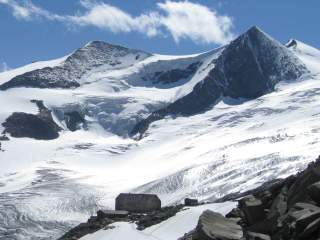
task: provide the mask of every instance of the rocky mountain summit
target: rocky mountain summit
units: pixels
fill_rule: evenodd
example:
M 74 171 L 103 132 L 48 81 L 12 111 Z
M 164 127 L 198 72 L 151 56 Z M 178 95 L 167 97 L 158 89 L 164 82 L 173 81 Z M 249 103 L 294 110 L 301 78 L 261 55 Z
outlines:
M 256 27 L 253 27 L 226 46 L 217 60 L 215 66 L 204 79 L 195 85 L 192 92 L 165 107 L 154 112 L 149 116 L 137 124 L 132 131 L 130 135 L 143 134 L 151 123 L 170 115 L 177 116 L 188 116 L 200 113 L 215 105 L 222 97 L 240 98 L 251 99 L 259 97 L 274 90 L 275 85 L 281 81 L 295 80 L 308 72 L 306 67 L 293 53 L 280 43 L 270 37 Z
M 114 45 L 100 41 L 92 41 L 83 47 L 70 54 L 60 65 L 53 67 L 47 67 L 29 72 L 16 76 L 9 81 L 1 85 L 0 86 L 0 90 L 6 90 L 11 88 L 20 87 L 49 88 L 73 88 L 81 86 L 81 78 L 89 71 L 95 68 L 97 68 L 103 65 L 107 65 L 110 70 L 127 67 L 136 62 L 138 62 L 152 55 L 141 51 L 130 49 L 120 46 Z

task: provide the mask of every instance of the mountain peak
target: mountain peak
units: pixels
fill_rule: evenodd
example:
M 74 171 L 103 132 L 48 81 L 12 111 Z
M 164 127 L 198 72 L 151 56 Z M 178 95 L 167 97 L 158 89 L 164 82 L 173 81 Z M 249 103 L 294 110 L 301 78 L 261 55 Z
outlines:
M 128 50 L 128 48 L 126 48 L 126 47 L 114 44 L 99 40 L 93 40 L 95 41 L 91 41 L 86 44 L 81 48 L 80 49 L 90 48 L 101 49 L 109 48 L 116 49 Z
M 258 26 L 252 26 L 251 29 L 250 27 L 248 31 L 247 29 L 247 33 L 262 34 L 260 33 L 265 34 Z

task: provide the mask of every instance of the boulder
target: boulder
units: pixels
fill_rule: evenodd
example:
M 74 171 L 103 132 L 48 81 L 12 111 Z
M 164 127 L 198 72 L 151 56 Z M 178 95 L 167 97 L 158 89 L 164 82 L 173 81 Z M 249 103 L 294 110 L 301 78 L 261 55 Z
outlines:
M 317 182 L 308 187 L 307 191 L 312 200 L 319 204 L 320 204 L 320 182 Z
M 287 194 L 288 190 L 286 186 L 284 187 L 283 187 L 281 191 L 274 200 L 272 204 L 269 212 L 267 217 L 269 218 L 278 217 L 285 214 L 287 211 Z
M 303 232 L 299 235 L 298 239 L 301 240 L 308 240 L 319 239 L 320 222 L 320 218 L 315 220 L 307 226 Z
M 250 196 L 245 197 L 239 201 L 239 205 L 240 209 L 244 212 L 245 218 L 247 223 L 250 225 L 256 224 L 258 222 L 263 221 L 266 217 L 263 204 L 261 200 L 256 198 L 252 195 L 248 195 Z
M 197 199 L 185 198 L 184 202 L 185 206 L 197 206 L 199 204 Z
M 279 228 L 278 223 L 278 219 L 275 217 L 271 217 L 273 218 L 267 218 L 252 225 L 246 227 L 246 231 L 247 230 L 251 232 L 261 233 L 264 234 L 271 235 L 276 232 Z
M 241 226 L 231 219 L 228 219 L 221 215 L 210 210 L 205 210 L 202 214 L 199 219 L 198 224 L 196 230 L 198 239 L 205 240 L 239 240 L 243 238 L 243 232 Z
M 288 192 L 288 206 L 289 208 L 298 202 L 303 202 L 309 199 L 310 198 L 308 192 L 309 192 L 308 187 L 313 184 L 319 181 L 320 181 L 320 165 L 319 167 L 317 163 L 313 165 L 309 165 L 309 166 L 305 171 L 298 175 L 298 177 L 294 184 L 291 186 Z
M 293 207 L 293 209 L 300 210 L 306 209 L 310 211 L 320 211 L 320 208 L 314 205 L 309 203 L 300 202 L 296 203 Z
M 303 215 L 298 219 L 297 220 L 295 226 L 297 232 L 301 232 L 310 224 L 317 219 L 319 219 L 320 217 L 320 211 L 316 212 L 312 212 L 306 213 Z
M 242 218 L 243 216 L 243 214 L 239 208 L 233 208 L 230 212 L 226 214 L 226 218 Z

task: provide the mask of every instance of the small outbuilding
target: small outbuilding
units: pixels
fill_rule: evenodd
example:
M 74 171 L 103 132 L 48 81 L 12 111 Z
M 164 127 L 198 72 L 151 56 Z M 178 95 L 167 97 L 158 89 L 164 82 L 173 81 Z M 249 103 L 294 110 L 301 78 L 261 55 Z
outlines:
M 151 194 L 136 194 L 126 193 L 122 193 L 117 196 L 115 203 L 115 209 L 118 210 L 123 210 L 136 213 L 142 213 L 149 212 L 162 209 L 161 208 L 161 201 L 157 195 Z
M 195 206 L 199 205 L 198 200 L 197 199 L 185 198 L 184 202 L 185 206 Z

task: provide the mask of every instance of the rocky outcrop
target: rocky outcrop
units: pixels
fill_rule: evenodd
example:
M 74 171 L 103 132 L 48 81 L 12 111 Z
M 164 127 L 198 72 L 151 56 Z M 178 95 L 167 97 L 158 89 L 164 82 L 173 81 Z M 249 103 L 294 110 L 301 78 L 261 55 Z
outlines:
M 209 210 L 205 210 L 202 214 L 199 219 L 196 232 L 198 237 L 194 239 L 205 240 L 238 240 L 242 239 L 243 235 L 241 226 L 236 223 L 236 220 L 230 219 L 225 218 L 225 217 L 218 213 L 213 212 Z
M 196 229 L 193 230 L 186 234 L 178 240 L 243 240 L 243 231 L 241 226 L 237 223 L 239 219 L 227 218 L 223 216 L 219 213 L 214 212 L 210 210 L 206 210 L 200 215 Z
M 240 200 L 238 208 L 232 211 L 241 218 L 242 226 L 246 234 L 246 239 L 266 239 L 280 240 L 285 239 L 298 240 L 302 239 L 315 240 L 320 236 L 320 205 L 318 187 L 320 184 L 320 157 L 315 162 L 311 163 L 306 170 L 293 176 L 288 177 L 275 185 L 255 191 L 254 195 L 250 196 L 254 205 L 260 207 L 248 212 L 248 206 L 244 203 L 248 197 Z M 256 237 L 252 238 L 252 232 Z
M 71 131 L 75 131 L 80 129 L 82 128 L 86 128 L 86 122 L 84 114 L 81 113 L 77 111 L 70 111 L 72 112 L 68 112 L 64 113 L 64 116 L 67 128 Z
M 307 169 L 297 174 L 284 179 L 271 182 L 248 192 L 249 195 L 242 197 L 238 194 L 229 195 L 228 200 L 233 200 L 241 198 L 238 202 L 238 207 L 226 214 L 226 218 L 219 214 L 207 210 L 200 216 L 197 228 L 184 236 L 180 240 L 208 240 L 217 239 L 227 240 L 231 239 L 262 240 L 318 240 L 320 236 L 320 201 L 319 197 L 320 175 L 318 174 L 320 170 L 320 156 L 316 161 L 308 165 Z M 243 238 L 241 235 L 243 230 Z
M 184 69 L 178 68 L 165 71 L 161 72 L 162 71 L 155 72 L 151 79 L 154 84 L 160 83 L 165 84 L 175 83 L 181 80 L 190 78 L 193 74 L 194 75 L 198 68 L 201 64 L 200 62 L 194 62 L 189 65 Z M 148 80 L 150 79 L 146 79 L 144 80 Z
M 280 81 L 297 79 L 308 71 L 305 66 L 291 51 L 281 44 L 271 38 L 255 26 L 225 47 L 220 56 L 216 61 L 215 67 L 209 73 L 206 77 L 193 88 L 192 92 L 165 107 L 154 112 L 135 126 L 130 134 L 133 136 L 138 135 L 138 139 L 146 131 L 152 122 L 162 119 L 167 115 L 176 116 L 188 116 L 200 113 L 208 109 L 213 106 L 224 96 L 235 98 L 245 98 L 250 99 L 259 97 L 274 90 L 275 85 Z
M 35 115 L 36 114 L 32 114 L 21 112 L 15 112 L 8 117 L 4 123 L 2 123 L 3 127 L 5 128 L 3 133 L 7 133 L 14 137 L 20 138 L 23 137 L 33 138 L 39 140 L 51 140 L 59 137 L 59 132 L 61 129 L 54 121 L 51 114 L 51 111 L 45 107 L 42 101 L 33 100 L 32 102 L 36 103 L 39 109 L 39 113 Z

